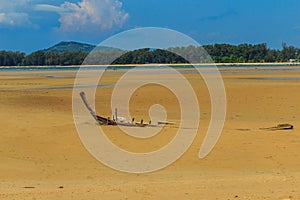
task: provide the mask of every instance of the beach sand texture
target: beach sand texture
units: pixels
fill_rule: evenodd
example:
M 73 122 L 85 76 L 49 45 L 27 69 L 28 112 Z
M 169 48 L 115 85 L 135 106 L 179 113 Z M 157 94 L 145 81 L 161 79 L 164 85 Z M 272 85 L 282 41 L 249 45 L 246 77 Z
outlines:
M 251 69 L 221 69 L 227 95 L 227 115 L 224 129 L 219 141 L 209 156 L 201 160 L 197 156 L 210 121 L 210 98 L 205 84 L 199 75 L 185 71 L 185 75 L 194 88 L 198 98 L 201 111 L 201 118 L 198 133 L 191 147 L 179 160 L 161 171 L 144 174 L 131 174 L 119 172 L 105 166 L 91 156 L 82 144 L 76 131 L 72 114 L 72 90 L 70 86 L 74 83 L 75 71 L 11 72 L 0 72 L 0 199 L 194 199 L 300 199 L 300 80 L 263 80 L 258 78 L 300 77 L 299 70 Z M 165 88 L 153 85 L 144 87 L 135 93 L 130 104 L 131 113 L 137 119 L 149 120 L 148 109 L 154 103 L 162 103 L 168 112 L 168 120 L 178 123 L 180 119 L 180 110 L 173 94 Z M 176 126 L 163 129 L 162 133 L 148 140 L 137 140 L 122 134 L 117 127 L 103 127 L 111 141 L 122 148 L 135 152 L 143 152 L 152 151 L 162 147 L 169 142 L 176 133 Z M 109 102 L 113 88 L 97 88 L 96 110 L 105 116 L 111 116 Z M 294 130 L 282 131 L 266 131 L 258 128 L 274 126 L 281 123 L 290 123 L 294 125 Z M 107 71 L 101 84 L 113 84 L 120 77 L 121 71 Z

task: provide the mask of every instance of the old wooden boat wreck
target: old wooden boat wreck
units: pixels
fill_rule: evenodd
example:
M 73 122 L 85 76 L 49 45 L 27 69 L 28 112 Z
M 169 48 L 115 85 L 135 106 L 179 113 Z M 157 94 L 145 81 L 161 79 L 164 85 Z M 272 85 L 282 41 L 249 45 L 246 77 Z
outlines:
M 114 126 L 118 125 L 125 126 L 134 126 L 138 127 L 155 126 L 151 124 L 151 120 L 147 125 L 142 119 L 140 123 L 137 122 L 135 124 L 134 119 L 134 117 L 131 122 L 118 121 L 117 109 L 115 110 L 115 114 L 113 118 L 113 119 L 108 118 L 97 115 L 88 102 L 88 101 L 84 92 L 81 92 L 80 95 L 83 102 L 85 106 L 98 124 L 101 125 L 107 125 Z

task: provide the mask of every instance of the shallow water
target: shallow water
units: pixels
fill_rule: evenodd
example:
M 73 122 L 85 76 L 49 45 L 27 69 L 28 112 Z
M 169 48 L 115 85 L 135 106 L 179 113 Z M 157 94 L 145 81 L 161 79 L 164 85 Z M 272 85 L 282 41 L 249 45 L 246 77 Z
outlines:
M 28 91 L 45 90 L 73 90 L 75 88 L 107 88 L 111 88 L 115 86 L 115 84 L 103 84 L 99 85 L 85 84 L 77 85 L 69 84 L 69 85 L 51 86 L 31 87 L 33 88 L 0 88 L 0 91 L 13 91 L 24 90 Z
M 267 80 L 282 81 L 291 81 L 300 80 L 300 77 L 265 77 L 263 78 L 252 78 L 250 79 L 259 80 Z
M 0 72 L 3 71 L 50 71 L 57 70 L 61 71 L 68 70 L 101 70 L 99 69 L 105 70 L 106 68 L 111 70 L 124 69 L 130 69 L 135 67 L 137 66 L 124 65 L 120 65 L 118 66 L 14 66 L 0 67 Z M 283 64 L 284 65 L 271 65 L 273 64 L 260 66 L 256 65 L 243 65 L 233 64 L 231 65 L 218 65 L 217 68 L 249 68 L 254 69 L 260 67 L 264 67 L 268 68 L 273 67 L 271 68 L 290 67 Z M 207 68 L 214 67 L 214 65 L 199 65 L 195 64 L 197 65 L 169 65 L 170 67 L 177 68 L 192 69 L 196 67 L 197 68 Z M 154 69 L 163 68 L 166 66 L 162 65 L 163 66 L 156 65 L 150 66 L 152 65 L 142 65 L 142 64 L 137 67 L 147 69 Z

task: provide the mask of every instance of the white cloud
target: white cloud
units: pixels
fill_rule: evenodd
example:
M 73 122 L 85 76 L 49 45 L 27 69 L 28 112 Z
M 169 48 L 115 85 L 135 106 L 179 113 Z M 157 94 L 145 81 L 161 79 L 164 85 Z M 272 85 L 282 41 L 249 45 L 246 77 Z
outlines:
M 0 24 L 2 20 L 3 22 L 5 18 L 5 13 L 0 13 Z
M 122 3 L 118 0 L 83 0 L 77 3 L 66 2 L 59 7 L 45 4 L 35 6 L 37 10 L 51 11 L 58 12 L 60 15 L 59 23 L 60 21 L 60 30 L 68 32 L 78 31 L 85 32 L 83 31 L 100 30 L 108 30 L 114 27 L 120 27 L 125 22 L 129 15 L 122 8 Z
M 67 11 L 61 7 L 52 5 L 44 4 L 38 4 L 36 5 L 35 5 L 34 9 L 40 11 L 45 11 L 58 12 L 62 12 Z
M 28 14 L 24 13 L 12 12 L 8 12 L 10 13 L 0 13 L 0 24 L 2 24 L 12 26 L 25 26 L 31 24 L 28 18 Z
M 59 20 L 60 24 L 59 30 L 67 32 L 73 32 L 75 31 L 82 32 L 100 30 L 109 30 L 115 27 L 121 27 L 127 19 L 129 15 L 122 7 L 122 2 L 119 0 L 80 0 L 76 3 L 74 3 L 67 1 L 59 6 L 48 4 L 34 4 L 35 0 L 0 0 L 0 25 L 11 26 L 35 26 L 30 22 L 31 10 L 57 12 L 60 16 Z M 41 0 L 38 2 L 42 2 Z
M 30 1 L 31 0 L 1 0 L 0 7 L 0 25 L 15 26 L 26 26 L 31 25 L 30 20 L 29 22 L 29 17 L 27 13 L 22 11 L 22 9 L 26 8 L 26 7 Z

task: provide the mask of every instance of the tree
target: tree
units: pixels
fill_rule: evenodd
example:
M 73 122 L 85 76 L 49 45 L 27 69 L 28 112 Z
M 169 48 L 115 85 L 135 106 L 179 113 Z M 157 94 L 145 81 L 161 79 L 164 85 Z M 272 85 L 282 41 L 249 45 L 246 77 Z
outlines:
M 286 43 L 283 43 L 282 46 L 282 52 L 281 50 L 282 56 L 282 60 L 280 61 L 289 61 L 287 60 L 292 59 L 296 58 L 296 57 L 298 50 L 298 49 L 292 46 L 288 46 Z
M 40 51 L 34 52 L 29 55 L 25 58 L 25 62 L 24 63 L 25 65 L 34 66 L 39 66 L 46 65 L 45 52 L 41 50 Z

